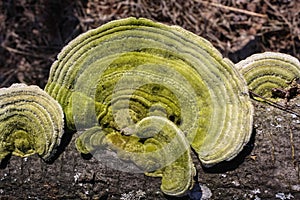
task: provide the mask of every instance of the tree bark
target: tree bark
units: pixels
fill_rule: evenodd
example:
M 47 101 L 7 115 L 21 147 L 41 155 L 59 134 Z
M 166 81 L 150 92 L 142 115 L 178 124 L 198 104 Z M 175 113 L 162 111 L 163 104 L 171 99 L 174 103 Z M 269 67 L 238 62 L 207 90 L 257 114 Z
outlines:
M 198 172 L 196 180 L 205 189 L 203 197 L 211 195 L 210 199 L 300 199 L 300 178 L 299 165 L 300 139 L 299 135 L 300 125 L 300 118 L 295 115 L 260 102 L 253 102 L 255 106 L 254 129 L 252 138 L 241 153 L 234 159 L 209 168 L 203 168 L 194 154 L 193 157 Z M 122 172 L 108 167 L 94 158 L 84 158 L 76 151 L 74 143 L 74 136 L 58 158 L 52 163 L 46 163 L 37 156 L 33 156 L 26 158 L 13 157 L 2 163 L 0 173 L 0 199 L 27 199 L 31 198 L 42 199 L 125 199 L 129 200 L 142 199 L 175 199 L 164 195 L 160 190 L 160 178 L 147 177 L 143 174 Z M 291 100 L 288 104 L 296 112 L 300 112 L 300 98 Z M 177 199 L 192 199 L 191 195 Z

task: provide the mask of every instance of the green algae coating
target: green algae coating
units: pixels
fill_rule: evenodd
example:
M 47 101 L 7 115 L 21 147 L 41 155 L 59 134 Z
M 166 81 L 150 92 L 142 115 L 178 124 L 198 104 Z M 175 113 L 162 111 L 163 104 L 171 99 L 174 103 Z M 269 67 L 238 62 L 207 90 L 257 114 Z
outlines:
M 168 26 L 145 19 L 128 18 L 108 23 L 96 29 L 91 30 L 79 36 L 69 43 L 61 52 L 51 68 L 49 79 L 45 90 L 62 105 L 66 118 L 68 128 L 83 131 L 97 126 L 103 131 L 97 131 L 101 136 L 94 138 L 106 140 L 110 138 L 119 138 L 116 149 L 129 142 L 137 142 L 140 138 L 129 133 L 124 135 L 123 130 L 129 130 L 145 118 L 155 116 L 162 117 L 169 120 L 183 132 L 192 148 L 197 152 L 199 158 L 204 165 L 212 165 L 225 160 L 230 160 L 238 154 L 249 140 L 252 130 L 252 120 L 253 108 L 249 98 L 246 82 L 229 60 L 223 59 L 220 53 L 206 40 L 177 26 Z M 90 151 L 79 144 L 93 144 L 87 137 L 77 142 L 78 150 L 84 153 Z M 152 147 L 148 147 L 150 153 Z M 118 156 L 123 156 L 120 152 Z
M 298 59 L 292 56 L 283 53 L 273 52 L 267 52 L 255 54 L 236 64 L 236 66 L 246 80 L 250 90 L 259 95 L 265 98 L 269 99 L 276 100 L 272 95 L 272 88 L 278 88 L 283 89 L 287 88 L 292 81 L 297 78 L 300 78 L 300 63 Z M 258 97 L 254 97 L 258 100 L 263 100 Z
M 24 84 L 14 84 L 8 88 L 1 88 L 0 91 L 0 160 L 11 154 L 22 157 L 29 156 L 36 153 L 45 160 L 49 160 L 55 151 L 55 147 L 59 145 L 63 132 L 63 114 L 62 109 L 58 103 L 58 102 L 37 86 L 27 86 Z
M 190 145 L 186 138 L 179 128 L 172 122 L 164 117 L 156 116 L 151 116 L 143 119 L 130 129 L 131 135 L 129 136 L 122 135 L 111 129 L 103 129 L 98 126 L 90 128 L 81 134 L 76 140 L 76 147 L 80 152 L 85 153 L 93 152 L 103 148 L 115 150 L 121 159 L 134 162 L 137 166 L 149 176 L 162 177 L 162 182 L 161 189 L 166 194 L 178 196 L 181 195 L 193 186 L 193 178 L 196 174 L 190 153 Z

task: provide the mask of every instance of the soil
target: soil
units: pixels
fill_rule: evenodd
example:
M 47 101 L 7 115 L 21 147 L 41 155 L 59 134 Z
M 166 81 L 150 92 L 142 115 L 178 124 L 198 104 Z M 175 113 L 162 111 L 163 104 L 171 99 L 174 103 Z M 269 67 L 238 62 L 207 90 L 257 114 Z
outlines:
M 38 85 L 43 88 L 47 82 L 50 66 L 63 46 L 79 34 L 113 20 L 131 16 L 144 17 L 170 25 L 178 25 L 207 39 L 225 56 L 236 62 L 258 52 L 273 51 L 287 53 L 300 59 L 300 1 L 284 0 L 277 1 L 273 0 L 213 0 L 209 1 L 193 0 L 124 0 L 63 0 L 5 0 L 0 2 L 0 87 L 6 87 L 14 83 L 19 82 Z M 300 199 L 300 139 L 299 135 L 300 127 L 300 119 L 295 115 L 262 103 L 253 101 L 255 108 L 254 128 L 252 140 L 246 145 L 244 150 L 238 157 L 231 161 L 222 163 L 211 168 L 202 167 L 198 160 L 194 157 L 198 172 L 196 179 L 204 191 L 203 198 L 211 192 L 211 199 Z M 1 163 L 0 176 L 0 199 L 125 199 L 129 200 L 138 199 L 175 199 L 162 194 L 160 190 L 160 179 L 146 176 L 142 174 L 131 174 L 112 169 L 104 165 L 93 158 L 85 158 L 78 154 L 74 147 L 74 138 L 69 138 L 69 143 L 59 157 L 52 163 L 44 163 L 37 155 L 25 159 L 14 157 L 9 158 L 6 162 Z M 300 112 L 300 97 L 290 100 L 288 104 L 295 112 Z M 177 199 L 200 199 L 196 189 L 190 195 Z

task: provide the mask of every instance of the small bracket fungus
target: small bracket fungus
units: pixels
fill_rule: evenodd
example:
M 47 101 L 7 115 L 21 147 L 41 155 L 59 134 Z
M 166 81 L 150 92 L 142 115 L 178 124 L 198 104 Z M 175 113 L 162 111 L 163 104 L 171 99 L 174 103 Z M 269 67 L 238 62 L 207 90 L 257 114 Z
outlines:
M 8 88 L 1 88 L 0 91 L 0 160 L 4 159 L 7 155 L 11 154 L 22 157 L 29 156 L 36 153 L 45 160 L 49 160 L 54 153 L 55 147 L 59 146 L 63 131 L 63 113 L 59 103 L 37 86 L 28 86 L 24 84 L 14 84 Z
M 246 80 L 250 90 L 257 95 L 255 99 L 259 100 L 263 100 L 261 97 L 271 100 L 275 100 L 279 98 L 283 98 L 288 100 L 299 93 L 300 64 L 298 59 L 292 56 L 283 53 L 271 52 L 261 53 L 255 54 L 236 64 L 236 66 L 242 74 Z
M 164 124 L 179 135 L 183 134 L 190 145 L 197 153 L 200 160 L 204 165 L 211 165 L 234 158 L 249 140 L 252 130 L 252 119 L 253 109 L 249 96 L 246 82 L 230 61 L 223 59 L 220 53 L 206 40 L 177 26 L 168 26 L 145 19 L 128 18 L 108 23 L 98 28 L 87 32 L 77 37 L 64 48 L 51 68 L 49 79 L 45 90 L 62 105 L 65 114 L 68 127 L 82 133 L 77 142 L 77 147 L 80 152 L 86 153 L 96 149 L 95 145 L 101 146 L 109 141 L 113 144 L 107 146 L 114 151 L 123 159 L 128 159 L 144 169 L 147 175 L 162 175 L 162 190 L 169 195 L 180 195 L 190 188 L 190 183 L 182 187 L 181 183 L 188 183 L 193 170 L 189 155 L 189 148 L 179 148 L 186 142 L 176 143 L 176 147 L 182 152 L 175 154 L 169 153 L 172 162 L 152 172 L 148 168 L 153 168 L 149 159 L 149 166 L 145 166 L 146 160 L 137 160 L 134 156 L 145 148 L 152 152 L 163 144 L 165 146 L 171 142 L 164 142 L 165 137 L 159 137 L 160 129 L 164 132 L 163 136 L 169 136 L 159 124 Z M 148 127 L 147 136 L 138 134 L 137 127 Z M 134 150 L 128 154 L 126 146 L 136 146 Z M 150 125 L 139 125 L 151 121 Z M 159 160 L 166 158 L 163 153 Z M 127 153 L 119 150 L 125 148 Z M 148 140 L 152 142 L 147 146 Z M 184 173 L 179 171 L 184 168 Z

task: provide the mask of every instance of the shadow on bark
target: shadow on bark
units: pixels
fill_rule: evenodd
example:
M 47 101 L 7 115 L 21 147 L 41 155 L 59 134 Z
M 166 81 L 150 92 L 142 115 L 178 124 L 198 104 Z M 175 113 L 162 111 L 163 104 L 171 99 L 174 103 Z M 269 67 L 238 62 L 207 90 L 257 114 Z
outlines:
M 0 169 L 5 169 L 7 166 L 11 157 L 11 154 L 5 157 L 5 158 L 1 160 L 0 165 Z
M 60 144 L 56 149 L 52 157 L 48 160 L 43 160 L 48 164 L 53 164 L 58 158 L 65 150 L 66 148 L 70 143 L 75 132 L 74 131 L 66 130 L 65 129 L 65 133 L 63 135 L 61 139 L 61 143 Z

